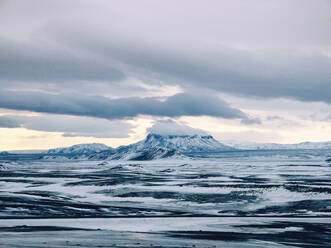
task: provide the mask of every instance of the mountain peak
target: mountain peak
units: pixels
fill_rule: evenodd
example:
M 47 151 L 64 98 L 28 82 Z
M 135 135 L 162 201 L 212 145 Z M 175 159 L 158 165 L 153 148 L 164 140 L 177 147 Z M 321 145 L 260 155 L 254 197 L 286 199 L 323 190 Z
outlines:
M 162 134 L 149 133 L 146 138 L 142 141 L 137 143 L 137 147 L 143 150 L 148 149 L 152 149 L 158 147 L 174 150 L 183 153 L 206 152 L 215 152 L 222 151 L 235 150 L 234 149 L 221 143 L 213 138 L 211 135 L 185 134 L 176 135 L 172 134 L 166 134 L 160 135 Z

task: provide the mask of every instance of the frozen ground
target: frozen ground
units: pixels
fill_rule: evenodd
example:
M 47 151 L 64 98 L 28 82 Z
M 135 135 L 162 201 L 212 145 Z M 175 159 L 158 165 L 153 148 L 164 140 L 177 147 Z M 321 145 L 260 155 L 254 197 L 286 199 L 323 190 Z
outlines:
M 31 160 L 2 160 L 0 167 L 0 232 L 7 235 L 0 235 L 0 247 L 58 247 L 79 245 L 85 247 L 174 247 L 284 247 L 331 247 L 331 165 L 326 161 L 331 154 L 328 150 L 293 150 L 291 151 L 273 151 L 227 152 L 209 155 L 202 154 L 199 159 L 161 160 L 145 162 L 109 161 L 43 162 Z
M 270 247 L 330 247 L 331 237 L 331 225 L 329 219 L 325 218 L 283 218 L 239 217 L 158 217 L 156 218 L 96 218 L 74 219 L 45 219 L 3 220 L 0 224 L 0 247 L 75 247 L 171 247 Z

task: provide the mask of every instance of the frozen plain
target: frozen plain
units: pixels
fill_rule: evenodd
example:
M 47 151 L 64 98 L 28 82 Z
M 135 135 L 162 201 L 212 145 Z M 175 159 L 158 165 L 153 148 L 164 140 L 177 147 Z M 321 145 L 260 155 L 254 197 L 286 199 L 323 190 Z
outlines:
M 215 154 L 203 154 L 199 157 L 191 158 L 145 161 L 89 161 L 56 162 L 33 160 L 7 160 L 3 158 L 1 162 L 0 183 L 0 247 L 185 247 L 331 247 L 331 165 L 327 160 L 331 154 L 330 150 L 283 150 L 281 151 L 234 151 Z

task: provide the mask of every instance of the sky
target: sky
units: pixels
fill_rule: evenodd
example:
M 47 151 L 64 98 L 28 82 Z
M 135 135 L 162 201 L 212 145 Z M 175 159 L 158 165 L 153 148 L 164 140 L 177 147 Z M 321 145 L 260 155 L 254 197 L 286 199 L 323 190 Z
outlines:
M 81 1 L 67 0 L 33 0 L 27 1 L 1 0 L 0 7 L 0 150 L 45 149 L 83 143 L 99 142 L 115 147 L 132 143 L 143 139 L 150 128 L 157 123 L 176 122 L 212 135 L 221 142 L 229 140 L 260 142 L 294 143 L 306 141 L 331 141 L 331 0 L 234 0 L 230 1 L 214 0 L 167 0 L 114 1 L 110 0 Z

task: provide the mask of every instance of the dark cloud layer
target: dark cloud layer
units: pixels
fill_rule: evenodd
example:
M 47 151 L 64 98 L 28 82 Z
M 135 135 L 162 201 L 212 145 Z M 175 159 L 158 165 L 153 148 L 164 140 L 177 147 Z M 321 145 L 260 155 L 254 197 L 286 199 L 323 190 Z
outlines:
M 58 28 L 50 34 L 49 40 L 55 39 L 65 47 L 57 47 L 47 44 L 37 46 L 38 39 L 29 44 L 17 44 L 13 42 L 0 41 L 0 80 L 4 80 L 2 84 L 9 84 L 7 80 L 19 82 L 57 82 L 59 90 L 75 81 L 81 81 L 88 82 L 93 85 L 95 81 L 118 81 L 125 80 L 127 74 L 144 81 L 151 82 L 161 82 L 181 85 L 184 89 L 203 88 L 249 97 L 272 98 L 291 98 L 303 101 L 322 101 L 331 104 L 331 91 L 326 89 L 330 88 L 331 76 L 331 58 L 323 54 L 299 55 L 262 54 L 239 50 L 223 46 L 207 48 L 197 42 L 188 46 L 168 47 L 158 42 L 150 43 L 132 39 L 127 40 L 122 37 L 112 37 L 92 31 L 80 31 L 64 27 Z
M 291 98 L 303 101 L 322 101 L 331 104 L 331 91 L 326 89 L 330 88 L 331 76 L 331 58 L 325 54 L 321 53 L 310 54 L 266 53 L 246 51 L 223 46 L 213 47 L 205 47 L 197 42 L 186 47 L 182 45 L 178 47 L 168 47 L 163 44 L 123 40 L 110 40 L 103 36 L 92 35 L 94 38 L 88 39 L 85 33 L 65 35 L 68 31 L 62 30 L 63 42 L 70 46 L 77 46 L 94 54 L 106 56 L 110 59 L 115 59 L 130 66 L 131 73 L 145 80 L 150 78 L 180 85 L 187 89 L 194 87 L 210 89 L 248 97 L 273 98 Z M 62 36 L 60 31 L 58 35 L 58 39 Z
M 260 124 L 262 123 L 260 119 L 258 118 L 252 118 L 248 119 L 250 118 L 244 118 L 246 119 L 242 119 L 241 122 L 243 124 L 249 125 L 254 124 Z
M 58 114 L 95 117 L 109 119 L 116 119 L 131 118 L 140 115 L 165 116 L 173 117 L 186 116 L 202 116 L 206 115 L 231 119 L 237 118 L 244 119 L 248 118 L 245 113 L 237 109 L 231 107 L 229 104 L 214 96 L 201 94 L 202 95 L 182 93 L 169 97 L 164 100 L 160 100 L 155 98 L 140 98 L 136 97 L 115 99 L 111 99 L 99 96 L 73 95 L 57 95 L 39 92 L 17 91 L 8 91 L 2 90 L 0 93 L 0 108 L 34 111 L 34 112 Z
M 12 118 L 5 116 L 0 116 L 0 128 L 19 128 L 21 124 L 20 123 L 20 122 L 13 118 Z
M 122 72 L 110 65 L 109 60 L 108 62 L 92 56 L 88 56 L 82 52 L 78 53 L 73 49 L 66 49 L 60 46 L 40 40 L 36 39 L 30 42 L 23 42 L 19 43 L 14 40 L 0 39 L 0 80 L 26 81 L 30 82 L 37 81 L 42 81 L 43 83 L 54 82 L 63 83 L 63 80 L 80 81 L 95 81 L 99 80 L 110 81 L 117 81 L 122 80 L 126 77 Z
M 320 0 L 312 1 L 255 1 L 212 1 L 207 4 L 203 1 L 184 1 L 180 3 L 172 1 L 139 1 L 139 3 L 100 1 L 95 2 L 81 1 L 79 5 L 69 1 L 58 1 L 51 4 L 44 1 L 33 1 L 26 3 L 11 1 L 4 1 L 0 13 L 3 19 L 0 28 L 4 36 L 13 38 L 0 39 L 0 85 L 9 84 L 7 80 L 17 82 L 39 81 L 45 83 L 57 81 L 59 89 L 74 81 L 83 81 L 92 84 L 96 81 L 118 82 L 132 76 L 151 84 L 158 82 L 181 85 L 184 89 L 203 88 L 249 97 L 270 98 L 291 98 L 303 101 L 321 101 L 331 104 L 331 93 L 329 89 L 331 80 L 331 66 L 330 51 L 331 37 L 328 24 L 331 19 L 331 5 L 326 1 Z M 14 17 L 16 29 L 7 28 Z
M 43 131 L 50 132 L 62 132 L 64 137 L 71 137 L 78 136 L 83 137 L 110 138 L 124 138 L 128 137 L 130 132 L 133 127 L 131 124 L 121 121 L 111 121 L 103 119 L 90 118 L 82 117 L 77 117 L 53 115 L 37 116 L 22 116 L 9 115 L 5 116 L 0 116 L 0 127 L 5 128 L 25 128 L 31 130 Z

